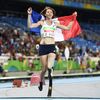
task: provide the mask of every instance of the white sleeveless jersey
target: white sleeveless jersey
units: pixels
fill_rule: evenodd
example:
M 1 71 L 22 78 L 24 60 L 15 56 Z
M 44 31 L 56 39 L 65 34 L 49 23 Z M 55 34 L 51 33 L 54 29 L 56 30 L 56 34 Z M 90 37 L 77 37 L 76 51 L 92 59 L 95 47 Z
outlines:
M 40 31 L 41 33 L 41 37 L 50 37 L 54 38 L 54 31 L 56 30 L 56 26 L 54 22 L 53 21 L 51 25 L 48 25 L 44 20 L 44 23 Z

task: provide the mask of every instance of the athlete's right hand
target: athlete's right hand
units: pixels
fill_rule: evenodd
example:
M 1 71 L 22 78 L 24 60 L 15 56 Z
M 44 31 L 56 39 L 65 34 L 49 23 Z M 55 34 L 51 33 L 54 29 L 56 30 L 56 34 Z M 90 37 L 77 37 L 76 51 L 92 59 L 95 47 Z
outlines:
M 32 13 L 32 7 L 29 7 L 27 11 L 27 12 L 30 16 Z
M 77 16 L 77 12 L 76 11 L 72 14 L 75 15 Z

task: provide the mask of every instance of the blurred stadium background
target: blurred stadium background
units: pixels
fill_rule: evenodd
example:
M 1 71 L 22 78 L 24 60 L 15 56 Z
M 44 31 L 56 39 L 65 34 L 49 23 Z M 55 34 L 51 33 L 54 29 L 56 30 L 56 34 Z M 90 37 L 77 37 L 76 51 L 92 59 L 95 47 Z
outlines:
M 80 72 L 80 69 L 83 73 L 87 71 L 85 70 L 89 68 L 91 69 L 87 70 L 89 72 L 97 71 L 100 70 L 100 68 L 98 69 L 97 70 L 98 62 L 100 67 L 100 0 L 0 0 L 0 60 L 1 66 L 3 66 L 4 71 L 12 72 L 17 71 L 37 71 L 41 70 L 41 65 L 39 61 L 37 46 L 39 42 L 39 38 L 37 35 L 36 37 L 34 33 L 31 33 L 27 27 L 27 8 L 31 6 L 35 11 L 40 12 L 45 6 L 49 6 L 53 7 L 56 11 L 57 13 L 57 17 L 67 15 L 71 15 L 76 10 L 78 14 L 77 19 L 79 22 L 82 29 L 82 33 L 77 37 L 63 42 L 57 43 L 57 44 L 59 48 L 59 57 L 56 59 L 54 67 L 55 70 L 62 70 L 66 72 L 66 70 L 71 70 L 71 72 Z M 81 65 L 76 58 L 84 56 L 84 52 L 88 54 L 88 62 L 87 59 L 83 68 Z M 70 56 L 68 61 L 65 60 L 64 52 L 65 46 L 67 43 L 71 49 L 70 50 Z

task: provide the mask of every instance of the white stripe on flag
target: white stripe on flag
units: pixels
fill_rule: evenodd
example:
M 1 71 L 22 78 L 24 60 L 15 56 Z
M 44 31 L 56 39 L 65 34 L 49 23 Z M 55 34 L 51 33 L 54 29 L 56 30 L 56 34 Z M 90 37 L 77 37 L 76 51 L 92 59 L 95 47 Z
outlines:
M 63 38 L 62 30 L 58 28 L 55 30 L 54 36 L 55 34 L 55 41 L 64 41 L 64 36 Z

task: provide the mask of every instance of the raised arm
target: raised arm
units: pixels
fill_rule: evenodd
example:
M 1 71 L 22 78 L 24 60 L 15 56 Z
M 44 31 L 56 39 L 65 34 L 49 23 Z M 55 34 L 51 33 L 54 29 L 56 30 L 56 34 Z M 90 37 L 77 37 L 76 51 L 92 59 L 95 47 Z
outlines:
M 59 28 L 66 30 L 70 30 L 71 26 L 72 28 L 73 22 L 72 20 L 67 26 L 63 25 L 59 24 L 61 23 L 56 23 L 56 26 Z
M 32 23 L 31 19 L 32 9 L 30 6 L 27 11 L 28 15 L 28 16 L 27 22 L 28 28 L 33 28 L 37 27 L 41 25 L 42 21 L 38 21 L 37 23 Z
M 61 23 L 56 23 L 56 26 L 59 28 L 66 30 L 70 30 L 72 26 L 74 21 L 72 20 L 67 26 L 63 25 L 59 24 Z M 77 12 L 76 11 L 72 14 L 76 16 L 77 16 Z

